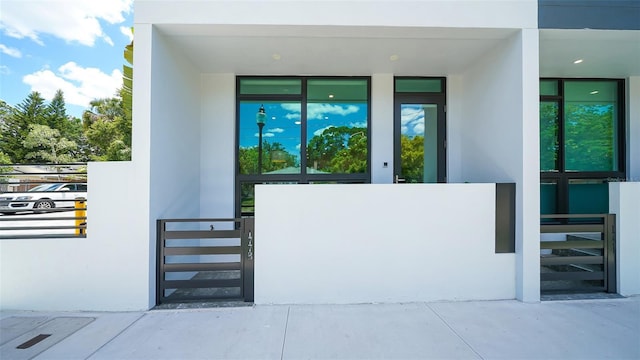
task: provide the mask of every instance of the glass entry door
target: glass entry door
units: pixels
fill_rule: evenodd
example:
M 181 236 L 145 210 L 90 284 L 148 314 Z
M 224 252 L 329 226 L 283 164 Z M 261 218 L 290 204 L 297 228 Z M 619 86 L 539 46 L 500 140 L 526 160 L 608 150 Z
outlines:
M 427 183 L 446 182 L 445 119 L 444 96 L 437 96 L 396 94 L 395 105 L 395 126 L 394 183 Z

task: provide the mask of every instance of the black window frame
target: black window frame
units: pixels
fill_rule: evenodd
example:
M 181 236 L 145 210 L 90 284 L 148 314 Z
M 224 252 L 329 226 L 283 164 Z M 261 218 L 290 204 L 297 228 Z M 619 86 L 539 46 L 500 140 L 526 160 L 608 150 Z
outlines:
M 445 77 L 394 76 L 394 173 L 399 175 L 401 166 L 400 149 L 401 146 L 400 141 L 401 136 L 399 123 L 401 115 L 399 105 L 404 102 L 413 102 L 417 103 L 426 102 L 432 102 L 438 104 L 438 128 L 437 141 L 438 145 L 437 164 L 437 183 L 446 183 L 448 178 L 447 173 L 447 149 L 446 145 L 447 125 L 447 113 L 446 109 L 447 103 L 447 98 L 446 94 L 447 88 L 447 82 Z M 397 89 L 397 81 L 405 79 L 412 80 L 417 80 L 421 79 L 428 80 L 439 80 L 441 85 L 440 91 L 436 92 L 402 92 Z
M 569 214 L 569 180 L 615 180 L 626 179 L 626 115 L 625 92 L 625 80 L 613 78 L 540 78 L 540 81 L 548 80 L 557 81 L 557 95 L 540 95 L 539 102 L 556 102 L 558 106 L 558 147 L 557 170 L 553 171 L 540 171 L 540 182 L 556 182 L 556 214 Z M 608 81 L 617 83 L 617 137 L 616 141 L 618 156 L 618 170 L 612 171 L 565 171 L 566 164 L 565 143 L 565 134 L 564 83 L 568 81 L 573 82 Z
M 292 183 L 303 184 L 329 182 L 344 183 L 371 183 L 371 126 L 371 76 L 293 76 L 289 75 L 267 76 L 259 76 L 244 75 L 236 77 L 236 86 L 235 123 L 236 127 L 234 157 L 235 155 L 235 210 L 236 216 L 252 216 L 254 212 L 242 212 L 241 185 L 245 183 L 253 184 L 274 183 Z M 316 79 L 329 80 L 367 80 L 367 164 L 365 173 L 350 173 L 314 174 L 307 173 L 307 147 L 308 143 L 307 124 L 307 81 Z M 301 103 L 300 173 L 292 174 L 240 174 L 239 159 L 240 127 L 240 105 L 242 101 L 295 101 Z M 240 84 L 243 79 L 301 79 L 301 94 L 240 94 Z

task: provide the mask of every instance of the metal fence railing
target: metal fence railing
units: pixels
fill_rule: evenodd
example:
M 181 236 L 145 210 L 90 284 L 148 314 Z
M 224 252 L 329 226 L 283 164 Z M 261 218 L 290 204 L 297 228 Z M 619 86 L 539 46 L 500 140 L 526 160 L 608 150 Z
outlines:
M 573 214 L 571 215 L 541 215 L 541 237 L 548 237 L 540 242 L 541 255 L 540 264 L 541 272 L 540 277 L 542 294 L 577 292 L 616 292 L 615 237 L 615 214 Z
M 156 305 L 171 303 L 221 301 L 237 301 L 250 302 L 254 300 L 253 280 L 255 235 L 253 218 L 236 218 L 234 219 L 161 219 L 157 221 L 157 284 Z
M 72 164 L 20 164 L 0 165 L 0 239 L 47 238 L 61 238 L 86 237 L 87 231 L 87 175 L 85 162 Z

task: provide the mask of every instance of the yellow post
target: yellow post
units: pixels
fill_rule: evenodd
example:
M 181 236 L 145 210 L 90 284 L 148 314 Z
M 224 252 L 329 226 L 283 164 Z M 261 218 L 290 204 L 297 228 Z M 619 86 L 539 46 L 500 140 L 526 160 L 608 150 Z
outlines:
M 86 199 L 81 197 L 75 198 L 75 235 L 86 235 Z

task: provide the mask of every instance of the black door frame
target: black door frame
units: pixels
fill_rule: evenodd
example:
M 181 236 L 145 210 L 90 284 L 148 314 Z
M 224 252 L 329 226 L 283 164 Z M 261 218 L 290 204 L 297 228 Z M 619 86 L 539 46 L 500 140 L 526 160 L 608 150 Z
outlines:
M 438 150 L 437 157 L 437 183 L 447 183 L 446 164 L 446 93 L 394 93 L 394 177 L 400 173 L 401 169 L 401 104 L 437 104 L 437 146 Z

